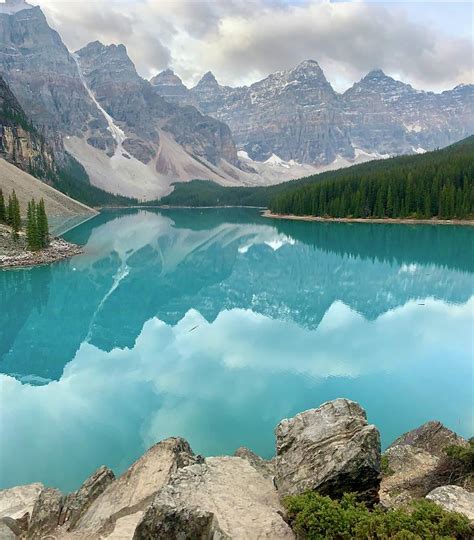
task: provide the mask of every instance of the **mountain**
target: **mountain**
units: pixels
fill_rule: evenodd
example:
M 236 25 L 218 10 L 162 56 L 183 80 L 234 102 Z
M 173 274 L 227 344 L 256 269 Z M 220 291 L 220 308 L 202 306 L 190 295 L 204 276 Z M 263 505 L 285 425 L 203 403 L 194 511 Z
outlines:
M 57 169 L 53 151 L 45 142 L 44 138 L 38 131 L 24 112 L 21 106 L 4 79 L 0 75 L 0 157 L 25 171 L 33 174 L 38 177 L 47 179 L 56 173 Z
M 105 135 L 107 124 L 89 97 L 81 81 L 76 64 L 58 34 L 49 27 L 44 15 L 39 7 L 32 7 L 24 3 L 25 8 L 10 14 L 0 12 L 0 69 L 6 81 L 28 116 L 33 122 L 51 141 L 55 141 L 55 147 L 59 160 L 64 154 L 62 143 L 62 136 L 81 136 L 89 123 L 93 122 L 97 131 Z
M 46 137 L 59 161 L 67 162 L 67 151 L 85 167 L 92 184 L 110 192 L 145 198 L 157 197 L 169 190 L 171 181 L 207 178 L 226 184 L 237 184 L 241 173 L 240 164 L 229 128 L 218 120 L 203 115 L 193 107 L 182 107 L 168 103 L 154 92 L 150 83 L 140 78 L 122 45 L 106 47 L 98 42 L 92 43 L 74 55 L 70 54 L 57 32 L 50 28 L 41 9 L 15 0 L 11 0 L 0 13 L 0 69 L 6 81 L 33 124 Z
M 409 85 L 396 80 L 386 75 L 380 70 L 374 70 L 343 94 L 344 111 L 349 134 L 354 146 L 382 154 L 394 154 L 419 153 L 448 145 L 469 135 L 474 132 L 474 85 L 466 85 L 439 94 L 415 90 Z
M 34 127 L 51 150 L 59 167 L 76 170 L 83 187 L 88 182 L 106 192 L 147 200 L 159 198 L 170 192 L 172 183 L 197 179 L 210 180 L 225 186 L 268 185 L 395 154 L 421 152 L 450 144 L 474 131 L 473 85 L 464 85 L 440 94 L 418 91 L 377 71 L 372 72 L 342 95 L 334 91 L 317 62 L 308 60 L 289 70 L 277 72 L 247 87 L 233 88 L 219 84 L 212 72 L 206 73 L 195 87 L 188 89 L 174 72 L 168 69 L 147 82 L 139 76 L 123 45 L 104 45 L 95 41 L 73 54 L 69 52 L 58 33 L 51 28 L 40 8 L 31 6 L 23 0 L 9 0 L 0 7 L 0 72 Z M 68 178 L 68 190 L 73 190 L 76 180 Z M 86 201 L 104 200 L 103 194 Z
M 172 71 L 173 82 L 159 75 L 152 79 L 155 91 L 175 103 L 193 104 L 204 113 L 214 116 L 227 123 L 231 129 L 242 156 L 261 162 L 278 163 L 289 168 L 298 163 L 322 167 L 332 166 L 336 168 L 360 161 L 409 153 L 419 153 L 448 145 L 474 133 L 474 85 L 462 85 L 440 94 L 415 90 L 409 85 L 387 76 L 380 70 L 374 70 L 343 94 L 335 93 L 316 61 L 307 60 L 290 70 L 277 72 L 248 87 L 232 88 L 220 85 L 211 72 L 206 73 L 194 88 L 187 89 Z M 170 84 L 180 89 L 170 93 Z
M 271 201 L 269 207 L 272 213 L 343 218 L 377 218 L 472 219 L 474 215 L 474 135 L 445 149 L 414 156 L 403 156 L 380 162 L 372 162 L 364 168 L 356 167 L 345 169 L 337 176 L 320 182 L 313 182 L 303 186 L 291 186 Z
M 390 182 L 399 182 L 409 178 L 415 186 L 418 198 L 423 198 L 423 206 L 428 193 L 431 199 L 431 191 L 436 189 L 438 199 L 444 182 L 452 180 L 459 185 L 465 183 L 467 189 L 473 185 L 474 179 L 474 135 L 443 149 L 416 155 L 399 156 L 387 159 L 372 161 L 337 170 L 325 172 L 297 180 L 270 186 L 242 187 L 223 187 L 214 183 L 195 180 L 185 184 L 176 184 L 173 192 L 160 200 L 160 204 L 174 206 L 250 206 L 271 207 L 277 198 L 284 198 L 297 192 L 301 192 L 304 198 L 313 190 L 317 190 L 319 185 L 328 184 L 335 186 L 339 184 L 346 186 L 348 192 L 360 186 L 365 179 L 385 182 L 385 186 Z M 474 200 L 472 194 L 470 198 L 471 210 L 474 214 Z M 375 204 L 375 198 L 372 198 L 371 204 Z M 433 212 L 439 208 L 432 207 Z M 434 204 L 434 197 L 430 204 Z M 429 186 L 424 186 L 425 181 Z

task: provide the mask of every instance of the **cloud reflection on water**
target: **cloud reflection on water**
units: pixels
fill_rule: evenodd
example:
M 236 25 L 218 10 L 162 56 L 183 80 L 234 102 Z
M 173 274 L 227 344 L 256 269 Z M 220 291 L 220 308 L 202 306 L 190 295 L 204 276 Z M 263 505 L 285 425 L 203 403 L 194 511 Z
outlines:
M 467 383 L 472 375 L 471 356 L 474 301 L 474 296 L 464 305 L 454 305 L 430 298 L 409 302 L 370 321 L 337 300 L 333 303 L 316 330 L 307 329 L 291 321 L 279 320 L 245 309 L 223 310 L 211 324 L 198 311 L 190 310 L 174 327 L 154 317 L 146 322 L 133 347 L 106 352 L 87 342 L 82 343 L 75 357 L 65 368 L 61 379 L 42 386 L 31 386 L 6 375 L 1 375 L 1 485 L 41 480 L 66 488 L 74 488 L 97 466 L 105 463 L 120 471 L 152 443 L 171 434 L 187 437 L 196 451 L 208 454 L 230 452 L 241 444 L 254 444 L 254 449 L 268 455 L 271 451 L 272 429 L 279 419 L 338 395 L 360 400 L 367 407 L 370 420 L 379 424 L 386 439 L 397 435 L 409 424 L 415 425 L 431 418 L 431 410 L 440 410 L 439 419 L 466 435 L 472 434 L 472 392 Z M 456 387 L 456 399 L 454 404 L 450 385 Z M 383 401 L 384 410 L 375 407 Z

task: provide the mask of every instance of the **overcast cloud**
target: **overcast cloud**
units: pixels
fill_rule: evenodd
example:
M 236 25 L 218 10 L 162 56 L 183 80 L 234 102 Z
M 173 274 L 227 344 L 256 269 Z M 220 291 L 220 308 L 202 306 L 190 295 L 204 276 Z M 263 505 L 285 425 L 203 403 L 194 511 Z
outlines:
M 124 43 L 142 76 L 147 78 L 170 66 L 189 85 L 196 83 L 205 71 L 212 70 L 221 84 L 237 85 L 248 84 L 264 77 L 274 71 L 290 68 L 309 58 L 317 60 L 336 89 L 343 90 L 374 68 L 382 68 L 386 73 L 423 89 L 444 90 L 462 82 L 473 82 L 473 38 L 465 33 L 449 31 L 449 2 L 427 4 L 419 16 L 413 17 L 408 4 L 401 3 L 329 2 L 313 1 L 290 3 L 280 0 L 131 0 L 91 1 L 37 0 L 46 13 L 51 25 L 57 29 L 70 49 L 75 50 L 94 40 L 110 43 Z M 457 4 L 462 15 L 464 8 L 472 29 L 472 4 Z M 433 20 L 443 20 L 443 10 L 446 14 L 446 28 L 434 26 Z

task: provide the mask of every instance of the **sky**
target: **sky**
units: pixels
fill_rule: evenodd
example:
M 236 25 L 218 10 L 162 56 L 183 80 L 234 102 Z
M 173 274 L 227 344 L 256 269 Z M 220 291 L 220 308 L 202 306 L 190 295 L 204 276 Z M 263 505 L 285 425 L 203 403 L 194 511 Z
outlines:
M 451 88 L 460 83 L 474 83 L 473 67 L 474 4 L 470 1 L 404 1 L 249 0 L 31 0 L 43 9 L 51 25 L 58 30 L 69 49 L 74 51 L 92 41 L 99 40 L 105 44 L 124 43 L 141 76 L 149 78 L 167 67 L 173 69 L 189 87 L 193 85 L 210 69 L 221 84 L 237 86 L 254 82 L 275 71 L 289 69 L 306 59 L 317 60 L 336 91 L 343 91 L 373 69 L 380 68 L 390 75 L 421 89 L 439 91 Z

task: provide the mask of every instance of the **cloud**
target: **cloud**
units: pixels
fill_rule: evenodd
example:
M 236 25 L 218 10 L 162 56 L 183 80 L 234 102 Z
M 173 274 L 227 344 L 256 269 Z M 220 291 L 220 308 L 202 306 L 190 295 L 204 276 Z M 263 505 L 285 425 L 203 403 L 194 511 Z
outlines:
M 153 0 L 111 0 L 107 2 L 68 2 L 68 9 L 64 9 L 64 0 L 38 0 L 51 22 L 71 49 L 80 48 L 90 41 L 98 39 L 106 43 L 124 42 L 141 75 L 148 77 L 170 66 L 189 84 L 194 84 L 205 71 L 212 70 L 222 83 L 231 85 L 248 84 L 278 70 L 292 68 L 304 59 L 313 58 L 320 63 L 329 79 L 338 90 L 344 89 L 373 69 L 377 67 L 420 88 L 438 90 L 453 87 L 456 83 L 473 81 L 472 38 L 452 36 L 429 24 L 429 11 L 440 9 L 436 4 L 426 4 L 426 18 L 409 16 L 403 4 L 381 4 L 358 2 L 325 2 L 313 0 L 297 3 L 263 0 L 173 0 L 157 2 Z

